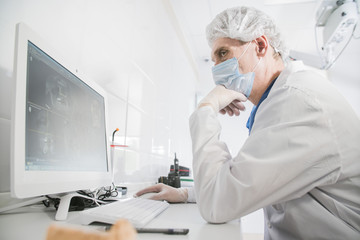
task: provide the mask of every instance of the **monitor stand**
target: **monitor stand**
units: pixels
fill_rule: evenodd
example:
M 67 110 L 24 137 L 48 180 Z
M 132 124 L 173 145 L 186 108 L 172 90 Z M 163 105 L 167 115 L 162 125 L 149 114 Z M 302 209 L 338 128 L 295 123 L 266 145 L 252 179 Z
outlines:
M 55 216 L 55 219 L 59 221 L 63 221 L 67 219 L 67 217 L 69 210 L 70 205 L 72 197 L 80 197 L 93 200 L 100 203 L 104 203 L 106 202 L 89 197 L 88 196 L 79 194 L 75 192 L 71 192 L 57 198 L 60 198 L 60 202 Z M 12 210 L 30 205 L 35 204 L 44 200 L 47 200 L 48 198 L 44 196 L 39 197 L 26 199 L 15 199 L 11 202 L 5 206 L 3 207 L 0 206 L 0 213 L 6 212 Z
M 55 220 L 59 221 L 63 221 L 67 219 L 67 217 L 69 210 L 70 205 L 72 197 L 79 197 L 88 199 L 100 202 L 103 202 L 90 197 L 87 197 L 89 196 L 79 194 L 75 192 L 71 192 L 66 194 L 65 195 L 60 197 L 60 202 L 55 216 Z
M 1 194 L 1 198 L 2 197 L 8 200 L 4 207 L 0 206 L 0 213 L 1 213 L 17 209 L 23 207 L 35 204 L 47 199 L 46 197 L 38 197 L 34 198 L 20 199 L 13 198 L 9 195 L 11 194 L 4 193 L 6 194 Z

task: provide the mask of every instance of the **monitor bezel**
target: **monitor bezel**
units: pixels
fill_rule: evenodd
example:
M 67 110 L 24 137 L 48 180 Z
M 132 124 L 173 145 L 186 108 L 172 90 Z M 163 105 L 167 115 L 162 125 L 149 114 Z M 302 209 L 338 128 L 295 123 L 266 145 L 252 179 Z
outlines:
M 111 185 L 112 174 L 112 170 L 109 151 L 109 145 L 106 129 L 105 134 L 107 159 L 106 160 L 108 172 L 56 171 L 26 171 L 25 165 L 26 107 L 27 63 L 27 49 L 29 41 L 35 45 L 93 89 L 104 98 L 105 110 L 105 127 L 107 130 L 107 112 L 108 108 L 106 91 L 95 82 L 86 77 L 82 76 L 53 48 L 48 44 L 24 23 L 18 23 L 16 27 L 16 36 L 14 60 L 14 98 L 12 111 L 11 132 L 11 179 L 11 196 L 18 198 L 24 198 L 63 193 L 72 192 L 85 189 L 93 189 L 98 187 Z

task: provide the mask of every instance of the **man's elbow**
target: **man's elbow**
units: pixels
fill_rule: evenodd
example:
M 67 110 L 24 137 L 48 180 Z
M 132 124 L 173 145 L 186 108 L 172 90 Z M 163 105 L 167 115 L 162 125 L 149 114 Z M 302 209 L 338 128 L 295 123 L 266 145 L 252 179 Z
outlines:
M 215 224 L 220 224 L 225 223 L 231 220 L 230 218 L 229 220 L 229 215 L 228 215 L 219 209 L 211 208 L 201 208 L 200 206 L 200 213 L 204 220 L 205 220 L 210 223 Z
M 241 201 L 236 202 L 237 205 L 235 207 L 235 202 L 231 202 L 218 199 L 218 201 L 214 201 L 214 199 L 210 199 L 206 198 L 199 201 L 197 203 L 200 213 L 204 220 L 210 223 L 220 224 L 221 223 L 225 223 L 242 217 L 249 213 L 247 205 L 241 204 Z

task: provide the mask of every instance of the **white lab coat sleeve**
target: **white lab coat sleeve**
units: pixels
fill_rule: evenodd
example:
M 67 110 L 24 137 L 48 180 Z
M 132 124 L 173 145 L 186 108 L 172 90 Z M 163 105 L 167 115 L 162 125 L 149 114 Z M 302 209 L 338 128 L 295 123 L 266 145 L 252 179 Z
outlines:
M 259 108 L 256 117 L 253 130 L 236 157 L 232 158 L 225 143 L 219 140 L 221 127 L 214 111 L 208 107 L 204 107 L 195 111 L 190 118 L 190 128 L 193 145 L 193 160 L 194 182 L 197 203 L 204 219 L 210 222 L 219 223 L 229 221 L 243 216 L 260 208 L 300 197 L 315 187 L 333 183 L 339 176 L 341 164 L 337 147 L 333 140 L 331 124 L 316 99 L 297 89 L 284 87 L 273 91 Z
M 196 199 L 195 192 L 193 187 L 185 187 L 186 190 L 187 188 L 188 195 L 187 202 L 190 203 L 196 203 Z

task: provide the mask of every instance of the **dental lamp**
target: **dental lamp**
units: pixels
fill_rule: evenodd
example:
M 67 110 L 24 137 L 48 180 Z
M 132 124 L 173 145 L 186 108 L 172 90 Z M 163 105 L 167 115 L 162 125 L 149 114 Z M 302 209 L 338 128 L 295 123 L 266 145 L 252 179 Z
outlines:
M 329 69 L 334 63 L 341 54 L 346 47 L 350 41 L 352 37 L 359 19 L 359 12 L 357 2 L 353 0 L 333 1 L 325 0 L 320 6 L 319 10 L 317 11 L 316 28 L 322 28 L 322 45 L 319 51 L 323 59 L 323 64 L 322 69 Z M 318 45 L 318 38 L 316 34 L 316 41 Z

